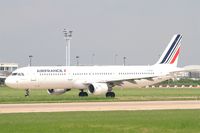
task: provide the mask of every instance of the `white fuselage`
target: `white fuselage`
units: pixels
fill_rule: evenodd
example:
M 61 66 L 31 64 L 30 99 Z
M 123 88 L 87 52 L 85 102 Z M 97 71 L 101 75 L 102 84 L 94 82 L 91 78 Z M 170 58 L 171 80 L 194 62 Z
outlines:
M 168 65 L 153 65 L 151 66 L 54 66 L 26 67 L 18 69 L 11 74 L 6 80 L 7 85 L 13 88 L 20 88 L 25 89 L 23 88 L 36 89 L 52 89 L 69 88 L 86 89 L 88 84 L 95 83 L 100 83 L 115 82 L 119 81 L 124 83 L 118 86 L 129 87 L 140 87 L 157 83 L 170 78 L 170 72 L 177 71 L 179 68 Z M 130 80 L 133 79 L 133 81 Z

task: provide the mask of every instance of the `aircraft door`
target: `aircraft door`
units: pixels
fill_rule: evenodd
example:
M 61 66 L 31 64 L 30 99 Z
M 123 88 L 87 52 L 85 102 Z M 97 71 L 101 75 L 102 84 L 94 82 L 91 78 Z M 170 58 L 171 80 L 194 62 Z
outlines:
M 31 75 L 30 80 L 31 85 L 34 89 L 35 86 L 37 88 L 38 87 L 38 83 L 37 76 L 34 74 L 35 75 Z
M 67 74 L 67 79 L 68 81 L 72 81 L 73 77 L 72 79 L 72 73 L 70 72 L 68 73 Z

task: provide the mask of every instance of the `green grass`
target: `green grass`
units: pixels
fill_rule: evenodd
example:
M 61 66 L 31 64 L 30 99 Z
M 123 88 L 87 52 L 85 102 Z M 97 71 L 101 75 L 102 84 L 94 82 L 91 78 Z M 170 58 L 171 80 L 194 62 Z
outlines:
M 166 110 L 164 111 L 123 111 L 101 112 L 74 112 L 52 113 L 36 113 L 14 114 L 0 114 L 0 132 L 3 133 L 196 133 L 200 132 L 200 110 Z
M 192 85 L 195 86 L 200 85 L 200 80 L 196 80 L 185 78 L 186 79 L 183 78 L 179 80 L 174 80 L 170 79 L 159 83 L 156 85 L 166 85 L 164 86 L 169 85 L 173 86 L 171 85 L 175 86 L 174 85 L 182 86 L 183 85 L 188 86 Z
M 105 96 L 104 95 L 100 96 L 89 95 L 89 97 L 83 98 L 78 97 L 79 90 L 73 90 L 66 93 L 62 95 L 57 96 L 53 95 L 49 95 L 46 90 L 31 90 L 30 93 L 31 93 L 30 97 L 24 97 L 24 90 L 21 90 L 11 89 L 7 87 L 0 87 L 0 103 L 31 103 L 52 102 L 82 102 L 103 101 L 134 101 L 163 100 L 199 100 L 200 98 L 200 89 L 198 88 L 137 88 L 121 89 L 117 88 L 113 90 L 116 94 L 116 98 L 112 99 L 113 98 L 105 98 Z

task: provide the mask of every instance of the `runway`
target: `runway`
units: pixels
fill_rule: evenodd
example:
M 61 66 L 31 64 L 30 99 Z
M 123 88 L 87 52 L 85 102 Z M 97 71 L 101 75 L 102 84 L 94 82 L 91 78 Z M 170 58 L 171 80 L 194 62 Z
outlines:
M 0 113 L 21 113 L 40 112 L 62 112 L 81 111 L 113 111 L 132 110 L 163 110 L 182 109 L 200 109 L 200 101 L 196 100 L 194 101 L 157 101 L 129 102 L 92 102 L 72 103 L 48 103 L 28 104 L 0 104 Z

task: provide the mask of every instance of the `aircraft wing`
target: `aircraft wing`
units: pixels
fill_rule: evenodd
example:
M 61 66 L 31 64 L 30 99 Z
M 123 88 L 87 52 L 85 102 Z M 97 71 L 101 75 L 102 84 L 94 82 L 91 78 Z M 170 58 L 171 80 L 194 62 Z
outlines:
M 108 80 L 100 81 L 100 82 L 109 84 L 110 85 L 116 86 L 115 85 L 121 86 L 123 83 L 125 81 L 135 84 L 137 83 L 136 80 L 140 80 L 145 79 L 150 81 L 154 81 L 154 79 L 152 79 L 158 76 L 154 76 L 154 77 L 149 77 L 135 78 L 129 79 L 131 78 L 125 79 L 120 79 Z
M 137 82 L 135 81 L 145 79 L 150 81 L 154 81 L 154 78 L 159 76 L 151 76 L 153 77 L 148 77 L 136 78 L 132 78 L 122 79 L 118 79 L 106 80 L 98 81 L 98 83 L 106 83 L 111 86 L 113 87 L 114 86 L 118 85 L 119 86 L 123 85 L 124 80 L 125 81 L 135 84 L 137 84 Z M 91 81 L 85 81 L 84 84 L 87 85 L 91 84 Z

